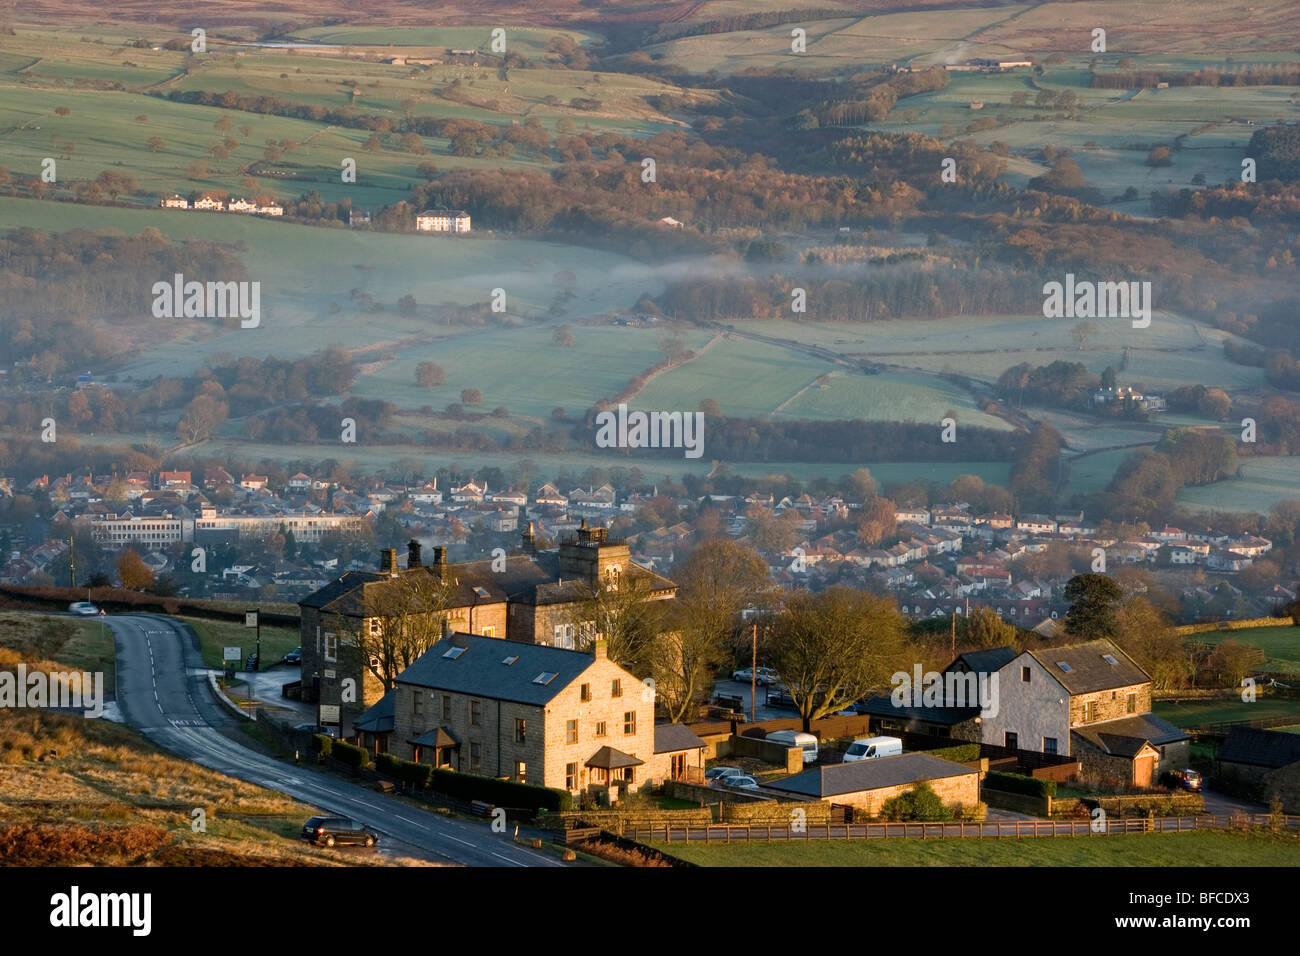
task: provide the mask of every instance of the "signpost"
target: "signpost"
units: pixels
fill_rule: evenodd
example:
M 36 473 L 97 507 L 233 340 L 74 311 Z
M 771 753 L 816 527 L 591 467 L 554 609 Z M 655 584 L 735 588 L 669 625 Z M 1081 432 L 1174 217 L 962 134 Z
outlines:
M 223 661 L 226 679 L 233 680 L 235 671 L 239 662 L 242 660 L 242 648 L 226 646 L 223 650 Z
M 254 671 L 260 671 L 260 617 L 258 609 L 250 609 L 245 611 L 245 628 L 256 628 L 256 641 L 255 664 Z

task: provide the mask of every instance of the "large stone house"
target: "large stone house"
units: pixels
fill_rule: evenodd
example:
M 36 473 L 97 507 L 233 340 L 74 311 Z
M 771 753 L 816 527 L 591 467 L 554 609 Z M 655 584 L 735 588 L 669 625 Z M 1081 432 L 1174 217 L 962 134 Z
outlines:
M 534 552 L 531 525 L 522 534 L 524 553 L 495 559 L 457 563 L 447 563 L 445 548 L 434 547 L 432 563 L 425 565 L 418 541 L 409 543 L 407 567 L 399 567 L 395 550 L 382 551 L 378 572 L 350 571 L 300 601 L 303 699 L 323 705 L 322 722 L 334 723 L 332 707 L 340 707 L 339 714 L 355 716 L 380 699 L 385 689 L 376 672 L 383 667 L 363 653 L 362 633 L 379 635 L 387 597 L 410 575 L 434 575 L 441 606 L 433 612 L 455 630 L 493 638 L 572 649 L 589 646 L 595 637 L 594 622 L 585 620 L 597 587 L 639 589 L 648 601 L 674 598 L 676 583 L 631 561 L 627 544 L 609 541 L 605 528 L 587 528 L 584 522 L 575 535 L 553 550 Z
M 1103 639 L 1077 644 L 1024 651 L 997 669 L 999 702 L 997 713 L 981 713 L 981 741 L 1013 748 L 1078 756 L 1084 778 L 1115 780 L 1138 786 L 1154 785 L 1160 772 L 1180 770 L 1188 765 L 1190 737 L 1180 729 L 1151 713 L 1151 677 L 1111 641 Z
M 450 633 L 398 676 L 392 697 L 392 729 L 388 739 L 389 751 L 404 758 L 458 771 L 583 793 L 617 796 L 620 791 L 633 792 L 648 784 L 702 774 L 704 742 L 683 725 L 654 723 L 654 693 L 628 671 L 607 658 L 604 641 L 596 641 L 593 654 L 535 644 L 520 644 L 460 633 Z

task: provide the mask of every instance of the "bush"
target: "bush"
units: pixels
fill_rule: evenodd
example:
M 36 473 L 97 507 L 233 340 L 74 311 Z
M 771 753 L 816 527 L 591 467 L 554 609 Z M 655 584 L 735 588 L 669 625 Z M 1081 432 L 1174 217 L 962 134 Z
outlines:
M 324 758 L 330 756 L 332 751 L 333 742 L 332 738 L 327 735 L 321 734 L 312 735 L 312 752 L 320 758 Z
M 357 769 L 365 768 L 370 763 L 370 755 L 365 749 L 342 741 L 332 741 L 331 746 L 331 755 L 345 765 Z
M 976 761 L 980 759 L 980 746 L 977 742 L 968 744 L 927 751 L 930 756 L 959 763 L 967 763 Z
M 985 775 L 983 786 L 991 789 L 1037 797 L 1054 797 L 1056 793 L 1056 781 L 991 771 Z
M 889 799 L 882 805 L 880 815 L 887 820 L 896 821 L 942 822 L 953 820 L 953 813 L 927 783 L 920 783 L 912 790 Z
M 433 772 L 431 788 L 448 796 L 469 800 L 479 800 L 502 806 L 522 809 L 566 811 L 572 809 L 572 795 L 566 791 L 518 783 L 440 769 L 431 768 Z

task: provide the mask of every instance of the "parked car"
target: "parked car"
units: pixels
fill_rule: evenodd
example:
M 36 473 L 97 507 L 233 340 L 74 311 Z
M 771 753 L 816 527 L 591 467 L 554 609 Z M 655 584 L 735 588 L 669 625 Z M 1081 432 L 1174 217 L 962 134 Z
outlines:
M 93 616 L 98 615 L 100 609 L 90 602 L 75 602 L 70 604 L 68 609 L 71 613 L 83 616 Z
M 750 776 L 741 774 L 721 777 L 716 781 L 719 785 L 736 789 L 752 790 L 756 791 L 760 789 L 756 780 Z
M 1203 777 L 1199 771 L 1188 769 L 1180 773 L 1178 778 L 1179 786 L 1184 789 L 1191 791 L 1200 792 L 1203 787 Z
M 321 734 L 333 737 L 338 737 L 338 728 L 315 724 L 304 723 L 295 726 L 293 730 L 309 733 L 314 735 Z
M 842 758 L 842 762 L 854 762 L 888 756 L 899 755 L 904 751 L 901 738 L 885 736 L 856 739 L 849 747 Z
M 726 766 L 716 766 L 705 771 L 705 776 L 706 780 L 713 780 L 729 776 L 744 775 L 744 771 L 739 768 Z
M 733 680 L 744 683 L 750 683 L 754 681 L 761 686 L 767 687 L 775 683 L 778 678 L 776 672 L 770 668 L 759 666 L 756 670 L 752 668 L 746 668 L 734 671 L 732 675 Z
M 302 839 L 315 844 L 330 847 L 340 844 L 353 844 L 373 847 L 378 841 L 380 834 L 356 821 L 341 817 L 316 816 L 309 819 L 303 826 Z
M 301 664 L 302 648 L 299 646 L 284 655 L 282 662 L 288 664 Z

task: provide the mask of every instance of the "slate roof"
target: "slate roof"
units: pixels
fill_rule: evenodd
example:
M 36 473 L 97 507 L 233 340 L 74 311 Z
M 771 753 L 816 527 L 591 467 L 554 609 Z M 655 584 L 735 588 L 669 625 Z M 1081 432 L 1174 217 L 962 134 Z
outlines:
M 1146 742 L 1158 747 L 1170 743 L 1190 739 L 1189 735 L 1171 723 L 1153 714 L 1144 714 L 1073 728 L 1071 732 L 1078 735 L 1106 753 L 1129 757 L 1135 756 Z
M 762 785 L 763 789 L 817 798 L 824 798 L 944 778 L 979 773 L 962 765 L 921 753 L 907 753 L 899 755 L 847 763 L 824 765 L 776 782 Z
M 1078 644 L 1036 649 L 1028 651 L 1071 695 L 1084 694 L 1150 682 L 1151 677 L 1111 641 L 1103 639 Z M 1115 665 L 1108 663 L 1102 655 L 1111 655 L 1116 661 Z M 1069 672 L 1059 666 L 1060 661 L 1069 665 Z
M 390 733 L 394 730 L 395 718 L 395 690 L 390 690 L 359 717 L 355 720 L 353 725 L 355 730 L 377 734 Z
M 895 706 L 890 696 L 882 695 L 870 698 L 859 705 L 860 712 L 865 711 L 868 715 L 898 719 L 922 721 L 942 725 L 954 725 L 979 716 L 982 710 L 978 707 L 931 707 Z
M 1217 758 L 1220 762 L 1237 763 L 1272 768 L 1277 768 L 1300 762 L 1300 735 L 1282 732 L 1234 726 L 1218 751 Z
M 591 654 L 542 645 L 527 644 L 495 638 L 456 633 L 436 643 L 395 679 L 399 683 L 466 694 L 489 699 L 504 700 L 539 706 L 547 704 L 590 667 L 595 659 Z M 546 683 L 535 683 L 533 679 L 544 673 L 557 675 Z M 450 648 L 464 647 L 463 652 L 454 657 L 443 656 Z M 512 664 L 503 663 L 513 656 Z
M 965 670 L 978 673 L 991 673 L 997 671 L 1019 655 L 1015 648 L 1009 645 L 990 649 L 966 652 L 960 655 L 946 668 L 945 672 L 955 669 L 959 663 L 965 665 Z
M 654 754 L 697 749 L 704 747 L 704 741 L 686 726 L 681 724 L 656 724 L 654 728 Z
M 586 762 L 586 766 L 596 768 L 613 770 L 644 765 L 644 761 L 609 746 L 601 746 Z
M 438 727 L 423 734 L 411 740 L 410 743 L 418 746 L 439 747 L 458 747 L 460 742 L 447 728 Z

